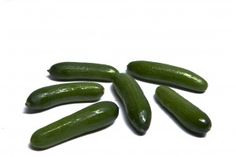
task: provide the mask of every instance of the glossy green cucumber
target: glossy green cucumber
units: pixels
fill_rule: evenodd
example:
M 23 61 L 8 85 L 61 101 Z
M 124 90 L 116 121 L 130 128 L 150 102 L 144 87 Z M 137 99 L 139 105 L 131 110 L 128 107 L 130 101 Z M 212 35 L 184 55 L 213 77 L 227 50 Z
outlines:
M 96 101 L 100 99 L 104 92 L 104 89 L 100 84 L 96 83 L 82 82 L 84 83 L 70 83 L 54 85 L 45 87 L 38 89 L 31 93 L 26 102 L 26 106 L 30 109 L 35 110 L 42 110 L 50 108 L 59 105 L 68 103 L 81 102 L 87 102 Z
M 190 102 L 171 89 L 165 86 L 159 86 L 156 90 L 155 97 L 156 99 L 162 107 L 168 111 L 182 126 L 188 130 L 194 133 L 199 135 L 203 135 L 207 133 L 210 130 L 211 126 L 211 121 L 207 115 L 197 107 L 195 106 Z
M 63 62 L 55 64 L 47 71 L 50 73 L 50 77 L 55 80 L 69 81 L 80 80 L 87 80 L 104 81 L 111 82 L 115 76 L 118 72 L 118 70 L 111 66 L 103 64 L 88 63 L 72 62 Z
M 127 115 L 127 118 L 129 122 L 136 132 L 141 135 L 145 134 L 148 129 L 150 125 L 151 119 L 151 110 L 148 102 L 137 82 L 130 76 L 127 74 L 118 74 L 114 80 L 113 84 L 116 92 L 122 101 L 123 102 L 125 111 Z
M 147 61 L 134 61 L 130 63 L 129 63 L 127 67 L 127 72 L 136 78 L 149 82 L 167 85 L 170 86 L 184 89 L 195 92 L 201 93 L 205 91 L 207 89 L 208 85 L 207 81 L 198 75 L 186 69 L 166 64 L 159 63 Z
M 31 144 L 32 148 L 37 149 L 46 149 L 76 137 L 101 129 L 113 123 L 117 117 L 119 112 L 117 105 L 112 102 L 106 101 L 102 102 L 100 102 L 92 105 L 81 110 L 75 113 L 61 119 L 40 129 L 33 133 L 32 137 L 31 138 Z

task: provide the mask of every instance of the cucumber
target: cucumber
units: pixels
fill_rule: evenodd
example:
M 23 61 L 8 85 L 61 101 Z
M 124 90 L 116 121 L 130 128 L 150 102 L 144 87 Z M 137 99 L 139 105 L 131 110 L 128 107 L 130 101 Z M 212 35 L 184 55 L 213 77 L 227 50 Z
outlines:
M 208 85 L 207 81 L 198 75 L 186 69 L 166 64 L 159 63 L 147 61 L 133 61 L 128 64 L 127 69 L 128 73 L 134 77 L 141 80 L 154 83 L 166 85 L 183 89 L 199 93 L 202 93 L 207 89 Z
M 100 81 L 111 82 L 114 78 L 114 77 L 118 72 L 118 70 L 111 66 L 103 64 L 88 63 L 72 62 L 62 62 L 60 63 L 55 64 L 47 71 L 50 73 L 50 77 L 54 80 L 63 81 L 67 81 L 86 80 Z
M 118 74 L 114 80 L 113 85 L 115 90 L 117 94 L 120 98 L 122 100 L 127 117 L 128 120 L 131 125 L 136 132 L 140 135 L 144 135 L 148 129 L 150 125 L 151 119 L 151 110 L 149 104 L 142 91 L 138 84 L 132 77 L 127 74 Z
M 197 135 L 204 135 L 210 130 L 211 126 L 211 121 L 209 117 L 202 111 L 197 107 L 180 95 L 171 89 L 167 87 L 163 86 L 159 86 L 156 90 L 155 95 L 156 100 L 158 101 L 160 105 L 170 113 L 184 128 Z
M 27 107 L 32 110 L 42 110 L 54 107 L 55 106 L 68 103 L 81 102 L 87 102 L 96 101 L 100 99 L 104 92 L 104 87 L 97 83 L 82 82 L 84 83 L 70 83 L 54 85 L 45 87 L 38 89 L 31 93 L 27 99 L 26 104 Z
M 116 104 L 112 102 L 106 101 L 102 102 L 100 102 L 92 105 L 81 110 L 75 113 L 61 119 L 42 128 L 33 133 L 30 140 L 31 145 L 33 149 L 46 149 L 59 144 L 73 138 L 101 129 L 107 126 L 112 124 L 118 116 L 119 110 Z

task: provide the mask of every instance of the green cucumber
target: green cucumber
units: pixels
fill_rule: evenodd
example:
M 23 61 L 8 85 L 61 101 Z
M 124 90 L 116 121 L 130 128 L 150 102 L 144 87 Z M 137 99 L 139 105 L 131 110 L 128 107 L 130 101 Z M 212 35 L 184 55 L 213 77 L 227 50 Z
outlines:
M 209 117 L 202 111 L 197 107 L 180 95 L 171 89 L 167 87 L 163 86 L 159 86 L 156 90 L 155 95 L 156 100 L 158 101 L 160 105 L 170 113 L 182 126 L 193 133 L 197 135 L 204 135 L 210 130 L 211 126 L 211 121 Z
M 29 97 L 27 98 L 26 105 L 29 109 L 34 110 L 42 110 L 50 108 L 59 105 L 67 103 L 82 102 L 87 102 L 96 101 L 100 99 L 104 92 L 104 87 L 97 83 L 82 82 L 84 83 L 70 83 L 54 85 L 45 87 L 38 89 L 31 93 Z
M 159 63 L 147 61 L 133 61 L 128 64 L 127 69 L 128 73 L 134 77 L 144 81 L 160 84 L 162 84 L 174 87 L 180 88 L 191 91 L 201 93 L 205 91 L 207 89 L 208 85 L 207 81 L 198 75 L 186 69 L 166 64 Z
M 50 73 L 50 77 L 55 80 L 64 81 L 69 81 L 84 80 L 103 81 L 110 82 L 113 80 L 115 76 L 118 72 L 118 70 L 111 66 L 103 64 L 88 63 L 72 62 L 62 62 L 60 63 L 55 64 L 47 71 Z
M 100 102 L 92 105 L 81 110 L 75 113 L 61 119 L 42 128 L 33 133 L 30 142 L 33 149 L 46 149 L 64 142 L 76 137 L 101 129 L 112 124 L 118 116 L 119 110 L 116 104 L 112 102 L 106 101 L 102 102 Z
M 127 117 L 128 120 L 131 125 L 136 132 L 141 135 L 144 135 L 148 129 L 150 125 L 151 119 L 151 110 L 148 102 L 137 82 L 130 76 L 127 74 L 120 74 L 118 75 L 117 75 L 113 82 L 114 88 L 116 92 L 120 98 L 122 100 Z

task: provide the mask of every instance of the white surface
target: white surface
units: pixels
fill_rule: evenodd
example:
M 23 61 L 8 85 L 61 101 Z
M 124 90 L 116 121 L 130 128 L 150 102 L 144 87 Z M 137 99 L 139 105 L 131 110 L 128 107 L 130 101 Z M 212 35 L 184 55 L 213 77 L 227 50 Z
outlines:
M 88 157 L 97 156 L 109 157 L 132 156 L 138 157 L 145 156 L 179 156 L 184 157 L 235 156 L 235 134 L 236 130 L 235 121 L 235 102 L 236 78 L 235 69 L 236 65 L 234 56 L 236 43 L 235 4 L 234 0 L 106 0 L 0 0 L 0 50 L 1 82 L 0 137 L 0 157 L 26 156 L 43 157 L 60 156 L 84 156 Z M 156 85 L 139 82 L 149 100 L 153 113 L 151 126 L 145 136 L 137 136 L 128 128 L 123 119 L 122 112 L 114 124 L 105 130 L 76 139 L 44 151 L 35 151 L 30 149 L 28 145 L 31 134 L 37 129 L 78 110 L 90 104 L 76 104 L 60 106 L 41 113 L 33 114 L 24 113 L 24 104 L 27 97 L 32 91 L 40 87 L 57 83 L 48 79 L 46 70 L 53 64 L 62 61 L 76 61 L 104 63 L 112 65 L 121 71 L 125 73 L 127 62 L 142 59 L 172 64 L 187 68 L 203 76 L 209 83 L 209 87 L 205 94 L 196 94 L 177 90 L 184 96 L 208 114 L 213 124 L 212 129 L 205 138 L 197 138 L 181 130 L 159 107 L 153 99 Z M 109 83 L 102 83 L 107 88 L 103 100 L 115 100 L 111 92 Z

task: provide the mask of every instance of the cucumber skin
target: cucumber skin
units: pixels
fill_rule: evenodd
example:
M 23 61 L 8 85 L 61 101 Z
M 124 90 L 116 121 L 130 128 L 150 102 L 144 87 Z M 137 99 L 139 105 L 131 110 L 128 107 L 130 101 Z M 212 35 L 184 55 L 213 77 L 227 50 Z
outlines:
M 186 69 L 166 64 L 159 63 L 155 62 L 145 61 L 133 61 L 128 64 L 127 69 L 128 73 L 134 77 L 144 81 L 160 84 L 162 84 L 174 87 L 180 88 L 191 91 L 199 93 L 204 93 L 208 86 L 208 82 L 198 75 Z
M 38 89 L 31 93 L 27 99 L 26 104 L 27 107 L 32 110 L 42 110 L 54 107 L 55 106 L 67 103 L 84 102 L 98 101 L 100 98 L 104 93 L 104 87 L 97 83 L 82 82 L 84 83 L 68 83 L 49 86 Z
M 73 138 L 98 130 L 110 125 L 114 122 L 118 115 L 119 114 L 119 110 L 116 104 L 112 102 L 107 101 L 103 101 L 103 102 L 96 103 L 81 110 L 77 112 L 63 118 L 40 129 L 33 133 L 30 140 L 31 145 L 33 149 L 46 149 L 66 141 Z
M 132 77 L 127 74 L 119 74 L 114 80 L 113 85 L 115 89 L 116 92 L 122 101 L 129 122 L 136 132 L 140 135 L 144 135 L 150 126 L 151 118 L 152 112 L 151 114 L 151 109 L 147 100 L 138 84 Z
M 200 135 L 205 135 L 210 129 L 212 124 L 210 118 L 202 111 L 197 107 L 180 95 L 171 89 L 165 86 L 160 86 L 156 89 L 155 96 L 156 100 L 158 101 L 161 106 L 165 108 L 168 112 L 170 112 L 173 117 L 178 120 L 178 122 L 188 130 L 189 130 L 194 133 Z
M 63 62 L 55 64 L 47 71 L 50 73 L 50 77 L 54 80 L 63 81 L 70 81 L 83 80 L 102 81 L 109 82 L 113 81 L 114 78 L 117 73 L 119 73 L 118 70 L 113 67 L 109 65 L 92 63 L 74 62 Z

